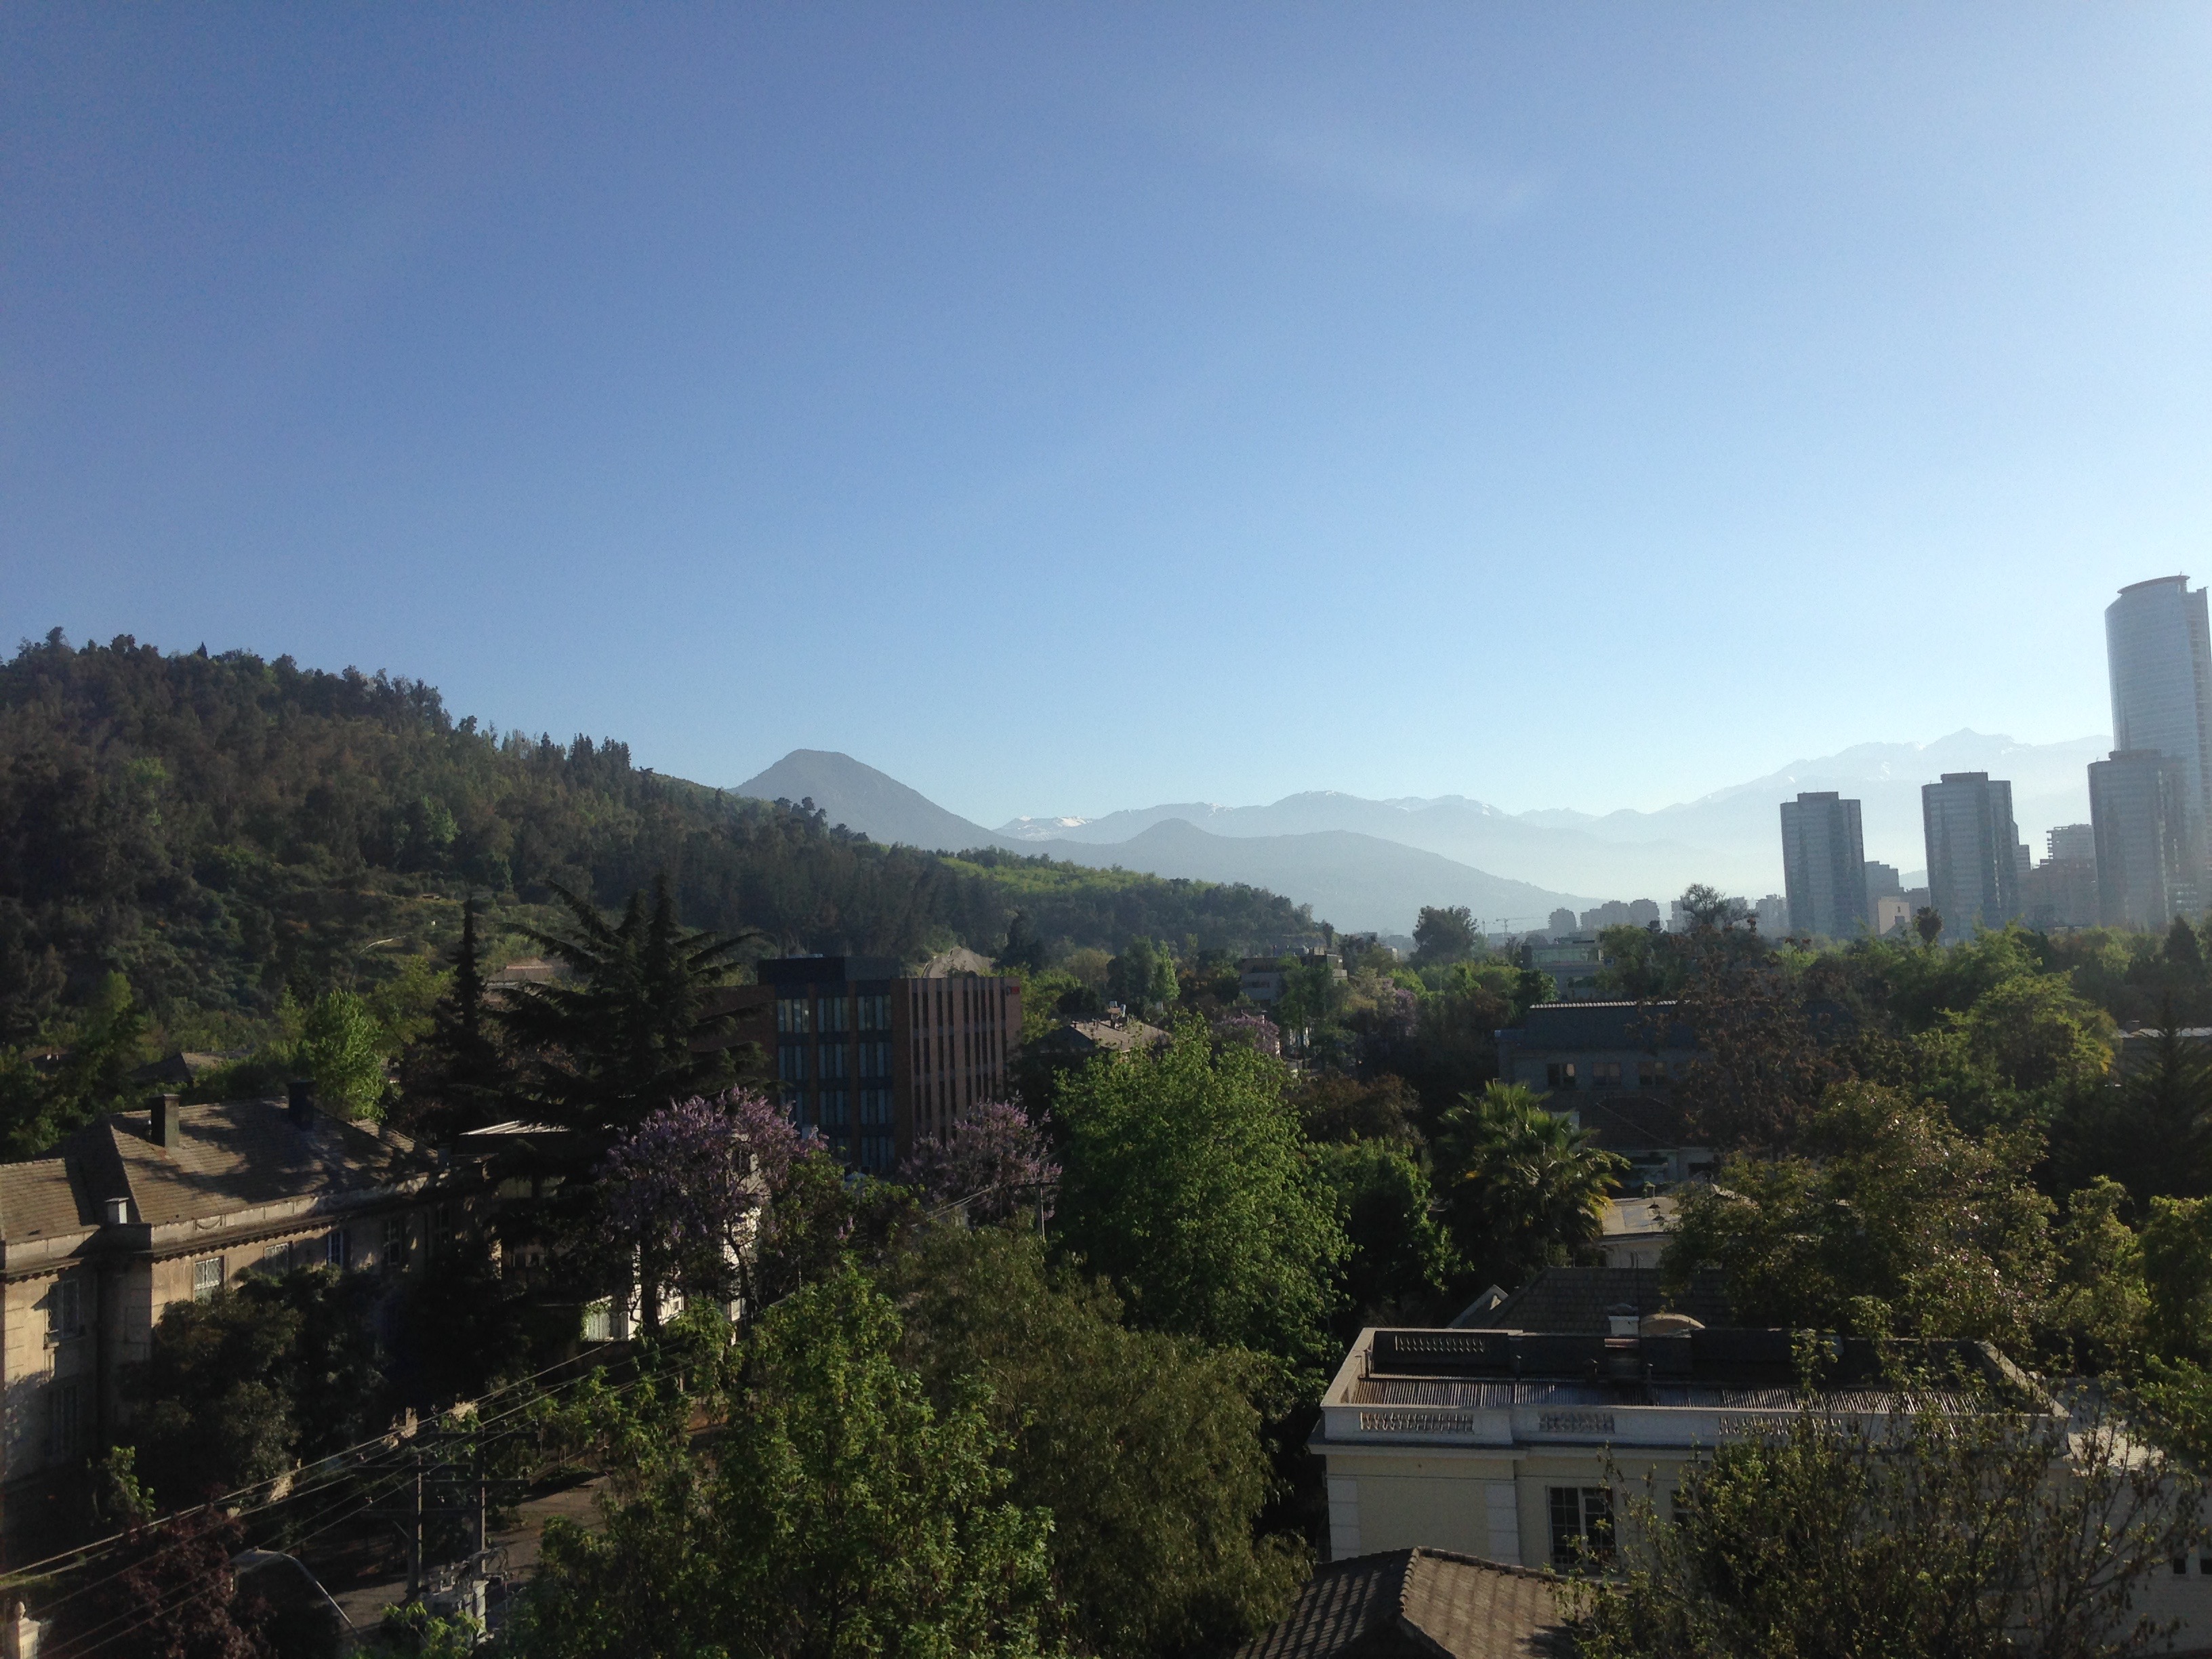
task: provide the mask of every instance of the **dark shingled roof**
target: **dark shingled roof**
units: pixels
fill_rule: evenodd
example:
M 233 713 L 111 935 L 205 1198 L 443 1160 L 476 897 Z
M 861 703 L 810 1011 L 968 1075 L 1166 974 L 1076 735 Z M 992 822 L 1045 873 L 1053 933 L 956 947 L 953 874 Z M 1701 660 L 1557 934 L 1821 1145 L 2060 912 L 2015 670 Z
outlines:
M 1620 1304 L 1633 1305 L 1642 1316 L 1666 1311 L 1684 1313 L 1710 1327 L 1732 1324 L 1719 1271 L 1708 1268 L 1697 1269 L 1684 1296 L 1670 1299 L 1662 1296 L 1659 1272 L 1653 1268 L 1553 1267 L 1540 1269 L 1528 1283 L 1482 1317 L 1485 1328 L 1559 1333 L 1603 1334 L 1607 1328 L 1607 1309 Z
M 132 1220 L 152 1225 L 182 1220 L 210 1218 L 265 1204 L 317 1195 L 374 1189 L 429 1170 L 433 1164 L 407 1141 L 318 1115 L 305 1131 L 295 1125 L 280 1101 L 245 1101 L 181 1107 L 179 1146 L 172 1151 L 153 1143 L 150 1111 L 111 1114 L 77 1132 L 35 1164 L 0 1166 L 8 1172 L 65 1164 L 79 1195 L 91 1201 L 82 1223 L 94 1225 L 100 1200 L 124 1196 L 132 1200 Z M 0 1237 L 18 1238 L 17 1215 L 10 1212 L 5 1176 L 0 1176 Z
M 1674 1017 L 1676 1004 L 1669 1000 L 1642 1004 L 1632 1001 L 1567 1001 L 1538 1004 L 1528 1008 L 1510 1036 L 1519 1046 L 1537 1049 L 1566 1048 L 1615 1050 L 1694 1048 L 1694 1038 L 1687 1025 Z
M 1556 1581 L 1545 1574 L 1442 1551 L 1411 1549 L 1360 1556 L 1324 1566 L 1314 1574 L 1289 1616 L 1236 1651 L 1235 1659 L 1565 1659 L 1574 1652 L 1557 1603 Z

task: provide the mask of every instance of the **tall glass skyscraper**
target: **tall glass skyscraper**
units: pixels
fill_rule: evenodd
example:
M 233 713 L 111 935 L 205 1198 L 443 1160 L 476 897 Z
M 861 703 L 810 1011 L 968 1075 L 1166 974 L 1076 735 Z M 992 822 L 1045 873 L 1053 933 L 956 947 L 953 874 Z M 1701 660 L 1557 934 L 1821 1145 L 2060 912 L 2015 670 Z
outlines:
M 1796 933 L 1844 940 L 1865 932 L 1869 918 L 1867 873 L 1863 853 L 1860 800 L 1841 799 L 1837 792 L 1800 793 L 1796 800 L 1780 805 L 1786 894 L 1790 928 Z
M 1942 917 L 1945 939 L 1970 939 L 1977 926 L 1999 929 L 2020 915 L 2019 866 L 2024 853 L 2018 848 L 2009 781 L 1992 781 L 1985 772 L 1942 773 L 1939 782 L 1923 787 L 1923 824 L 1932 905 Z
M 2124 588 L 2105 612 L 2115 752 L 2154 750 L 2179 763 L 2196 842 L 2202 848 L 2207 818 L 2212 817 L 2212 626 L 2204 589 L 2190 592 L 2185 574 L 2142 581 Z

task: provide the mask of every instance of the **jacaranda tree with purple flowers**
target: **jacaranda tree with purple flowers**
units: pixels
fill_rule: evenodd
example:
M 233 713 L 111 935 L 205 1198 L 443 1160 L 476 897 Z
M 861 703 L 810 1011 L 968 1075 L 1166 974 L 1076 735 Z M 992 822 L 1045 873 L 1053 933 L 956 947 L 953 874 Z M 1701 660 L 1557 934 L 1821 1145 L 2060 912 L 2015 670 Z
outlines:
M 752 1261 L 769 1225 L 770 1204 L 812 1140 L 795 1129 L 775 1103 L 758 1092 L 739 1088 L 714 1097 L 693 1097 L 656 1109 L 617 1141 L 600 1167 L 599 1179 L 605 1212 L 617 1239 L 635 1255 L 646 1328 L 656 1328 L 659 1286 L 672 1283 L 689 1298 L 757 1305 Z
M 1049 1215 L 1051 1194 L 1060 1175 L 1042 1136 L 1019 1106 L 1005 1103 L 983 1102 L 957 1120 L 945 1138 L 921 1137 L 900 1168 L 900 1182 L 918 1189 L 932 1207 L 963 1201 L 972 1220 L 1001 1222 L 1019 1211 Z

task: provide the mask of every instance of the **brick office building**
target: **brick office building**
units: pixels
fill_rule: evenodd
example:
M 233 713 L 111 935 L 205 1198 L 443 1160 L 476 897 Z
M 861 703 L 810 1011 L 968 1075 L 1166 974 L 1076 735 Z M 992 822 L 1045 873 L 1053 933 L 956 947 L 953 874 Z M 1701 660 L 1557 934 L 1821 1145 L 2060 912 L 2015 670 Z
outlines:
M 1015 979 L 960 973 L 921 977 L 902 975 L 895 961 L 855 956 L 772 958 L 757 964 L 757 984 L 729 993 L 736 1024 L 733 1041 L 757 1042 L 769 1060 L 775 1085 L 801 1126 L 817 1129 L 848 1164 L 875 1173 L 888 1173 L 921 1137 L 942 1137 L 963 1112 L 984 1101 L 1006 1098 L 1021 1028 L 1020 987 Z

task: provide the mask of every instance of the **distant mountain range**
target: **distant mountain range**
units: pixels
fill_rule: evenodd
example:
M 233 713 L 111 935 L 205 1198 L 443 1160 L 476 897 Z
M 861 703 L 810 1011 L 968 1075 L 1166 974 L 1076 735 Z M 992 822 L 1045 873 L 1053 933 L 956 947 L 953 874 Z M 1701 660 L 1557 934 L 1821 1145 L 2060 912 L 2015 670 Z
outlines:
M 1100 818 L 1022 817 L 993 830 L 948 811 L 887 775 L 839 753 L 799 750 L 737 789 L 746 796 L 813 798 L 832 817 L 875 838 L 945 850 L 994 845 L 1083 863 L 1262 886 L 1304 903 L 1341 928 L 1407 932 L 1420 904 L 1466 903 L 1492 927 L 1539 927 L 1554 908 L 1586 908 L 1595 901 L 1581 895 L 1666 900 L 1695 880 L 1753 896 L 1781 890 L 1778 804 L 1804 790 L 1835 789 L 1862 800 L 1867 854 L 1910 872 L 1923 866 L 1919 787 L 1944 772 L 1980 770 L 2012 780 L 2019 830 L 2040 855 L 2045 830 L 2087 818 L 2086 765 L 2110 747 L 2102 736 L 2039 745 L 1964 730 L 1929 744 L 1865 744 L 1656 811 L 1595 815 L 1554 808 L 1513 814 L 1465 796 L 1371 799 L 1328 790 L 1295 794 L 1265 806 L 1180 803 L 1114 812 Z

